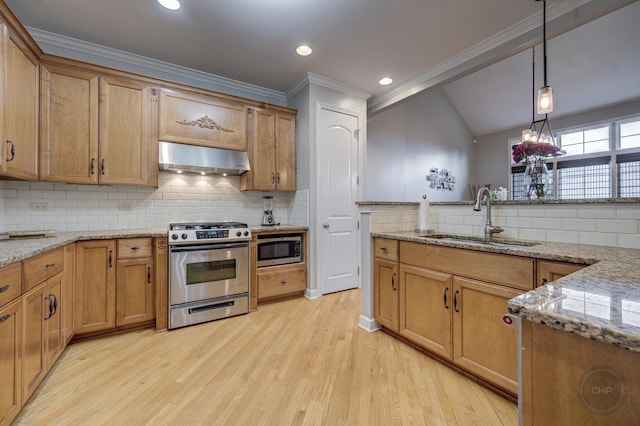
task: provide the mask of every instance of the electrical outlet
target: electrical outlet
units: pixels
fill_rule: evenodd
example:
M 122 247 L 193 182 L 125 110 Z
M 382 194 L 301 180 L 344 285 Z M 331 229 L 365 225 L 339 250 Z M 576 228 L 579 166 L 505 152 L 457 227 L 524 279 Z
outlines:
M 31 211 L 48 211 L 49 209 L 49 203 L 47 202 L 31 202 Z
M 132 211 L 133 209 L 133 207 L 132 202 L 119 202 L 118 205 L 118 209 L 121 211 Z

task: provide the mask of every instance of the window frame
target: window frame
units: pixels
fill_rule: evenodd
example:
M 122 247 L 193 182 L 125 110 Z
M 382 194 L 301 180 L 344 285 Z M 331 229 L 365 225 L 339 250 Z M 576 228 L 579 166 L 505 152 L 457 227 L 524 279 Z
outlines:
M 633 114 L 628 116 L 588 123 L 578 126 L 573 126 L 556 131 L 554 136 L 558 139 L 564 134 L 590 130 L 605 126 L 609 126 L 609 150 L 592 153 L 568 155 L 548 158 L 546 162 L 549 170 L 551 187 L 549 192 L 551 196 L 544 198 L 552 200 L 569 200 L 569 198 L 558 198 L 558 165 L 562 163 L 584 160 L 593 160 L 601 158 L 608 158 L 610 173 L 609 179 L 610 185 L 609 192 L 611 196 L 600 198 L 573 198 L 578 200 L 591 199 L 624 199 L 628 197 L 618 197 L 619 176 L 617 159 L 617 155 L 640 154 L 640 147 L 620 148 L 620 125 L 629 122 L 640 121 L 640 114 Z M 521 137 L 508 138 L 509 160 L 509 188 L 512 200 L 514 192 L 513 187 L 514 175 L 513 170 L 522 168 L 522 162 L 517 164 L 513 161 L 512 154 L 513 147 L 521 142 Z M 526 201 L 526 198 L 516 200 Z

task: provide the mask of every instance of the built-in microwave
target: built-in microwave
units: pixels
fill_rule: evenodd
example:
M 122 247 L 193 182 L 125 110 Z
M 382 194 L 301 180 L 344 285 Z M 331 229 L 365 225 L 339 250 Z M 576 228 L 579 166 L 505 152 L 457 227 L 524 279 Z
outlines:
M 257 245 L 257 267 L 261 267 L 288 264 L 301 262 L 303 258 L 302 247 L 302 234 L 282 234 L 280 235 L 270 235 L 258 236 Z

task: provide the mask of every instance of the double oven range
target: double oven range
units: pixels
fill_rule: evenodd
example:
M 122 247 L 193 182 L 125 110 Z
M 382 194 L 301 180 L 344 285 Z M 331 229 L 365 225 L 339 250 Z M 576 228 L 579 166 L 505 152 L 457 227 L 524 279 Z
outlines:
M 168 234 L 169 252 L 169 330 L 190 325 L 247 313 L 249 309 L 249 243 L 252 234 L 246 224 L 235 222 L 212 222 L 208 223 L 172 223 Z

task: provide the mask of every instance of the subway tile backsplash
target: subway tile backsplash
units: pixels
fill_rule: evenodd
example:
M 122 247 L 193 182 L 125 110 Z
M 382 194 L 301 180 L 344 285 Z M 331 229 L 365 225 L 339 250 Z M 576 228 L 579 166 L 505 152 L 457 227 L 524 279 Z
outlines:
M 274 215 L 277 222 L 308 227 L 308 190 L 302 190 L 292 193 L 243 192 L 239 190 L 239 177 L 180 175 L 164 171 L 159 173 L 159 188 L 119 186 L 60 184 L 54 183 L 5 181 L 0 183 L 0 211 L 4 213 L 0 218 L 0 229 L 7 231 L 16 230 L 55 230 L 59 232 L 119 229 L 166 228 L 170 222 L 235 220 L 254 225 L 261 224 L 263 208 L 263 195 L 274 195 Z
M 561 205 L 496 205 L 492 206 L 493 225 L 501 226 L 506 231 L 498 236 L 519 239 L 587 244 L 640 249 L 640 206 L 633 203 L 625 204 L 589 205 L 591 204 Z M 483 236 L 486 214 L 484 205 L 481 212 L 474 212 L 471 205 L 452 206 L 431 204 L 429 212 L 430 226 L 437 232 L 446 233 L 467 234 Z M 392 212 L 374 212 L 371 218 L 371 231 L 376 232 L 411 231 L 415 229 L 417 216 L 417 207 L 407 206 L 402 208 L 397 208 Z

